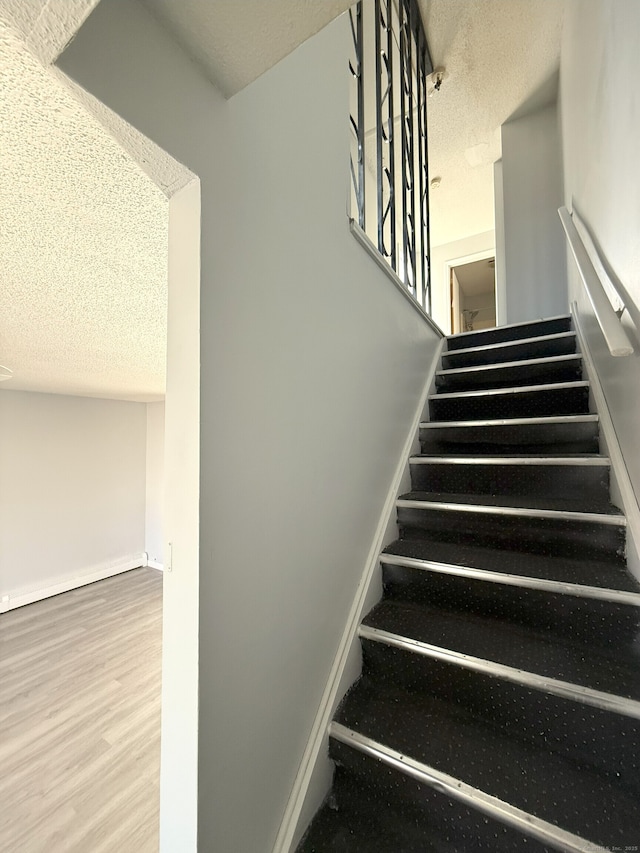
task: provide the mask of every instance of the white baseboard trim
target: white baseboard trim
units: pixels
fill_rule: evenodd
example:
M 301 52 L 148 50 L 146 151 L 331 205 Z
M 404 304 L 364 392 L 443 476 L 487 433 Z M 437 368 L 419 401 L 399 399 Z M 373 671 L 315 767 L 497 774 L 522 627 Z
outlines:
M 296 833 L 305 802 L 305 798 L 322 748 L 326 741 L 327 731 L 336 706 L 341 697 L 339 693 L 340 685 L 352 649 L 357 639 L 357 631 L 363 616 L 369 590 L 376 571 L 379 567 L 379 555 L 385 545 L 384 538 L 392 520 L 396 502 L 414 445 L 419 426 L 439 361 L 445 338 L 442 338 L 437 345 L 416 410 L 382 509 L 373 541 L 328 678 L 325 688 L 284 814 L 272 853 L 291 853 L 294 844 L 298 841 Z
M 640 508 L 618 439 L 615 427 L 590 349 L 581 326 L 577 303 L 573 301 L 571 308 L 578 341 L 588 377 L 593 398 L 599 416 L 600 434 L 611 462 L 612 498 L 619 503 L 627 518 L 627 565 L 630 572 L 640 581 Z
M 151 560 L 147 559 L 146 565 L 151 568 L 153 568 L 160 571 L 164 571 L 164 564 L 160 562 L 153 560 Z
M 94 567 L 68 577 L 59 579 L 52 583 L 26 590 L 18 590 L 14 592 L 3 593 L 0 600 L 0 613 L 15 609 L 83 586 L 101 580 L 126 572 L 144 565 L 143 555 L 139 554 L 110 564 Z

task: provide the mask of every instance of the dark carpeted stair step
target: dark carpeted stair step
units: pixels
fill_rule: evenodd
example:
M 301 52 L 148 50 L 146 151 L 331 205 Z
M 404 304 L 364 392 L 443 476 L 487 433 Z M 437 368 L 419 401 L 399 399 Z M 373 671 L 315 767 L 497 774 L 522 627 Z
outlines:
M 442 541 L 468 541 L 471 536 L 480 545 L 494 545 L 553 556 L 567 556 L 581 558 L 599 557 L 604 553 L 623 553 L 625 542 L 626 518 L 606 501 L 554 499 L 483 494 L 452 494 L 415 491 L 402 495 L 397 501 L 397 515 L 402 538 L 436 538 Z
M 574 637 L 560 637 L 543 625 L 531 626 L 501 620 L 494 615 L 468 611 L 447 611 L 435 604 L 429 605 L 399 600 L 383 600 L 363 620 L 363 626 L 408 638 L 414 641 L 451 652 L 450 663 L 465 670 L 465 655 L 513 669 L 516 674 L 510 680 L 519 680 L 518 672 L 534 674 L 540 678 L 566 682 L 594 691 L 620 697 L 640 705 L 640 652 L 634 635 L 621 630 L 617 644 L 595 645 L 587 650 L 585 643 Z M 640 609 L 636 607 L 634 613 L 637 627 Z M 434 661 L 443 657 L 433 653 Z
M 571 318 L 569 315 L 520 323 L 479 331 L 465 332 L 447 337 L 447 347 L 448 351 L 492 344 L 502 342 L 525 339 L 571 331 Z
M 545 853 L 549 848 L 499 821 L 486 816 L 477 810 L 419 783 L 410 777 L 390 768 L 382 784 L 369 783 L 367 777 L 373 775 L 367 765 L 371 760 L 361 753 L 350 756 L 350 767 L 338 766 L 335 771 L 332 791 L 313 821 L 298 848 L 296 853 L 460 853 L 467 850 L 489 853 Z
M 616 775 L 628 789 L 640 794 L 640 701 L 576 684 L 566 679 L 554 679 L 525 669 L 504 665 L 492 657 L 458 651 L 461 642 L 454 637 L 455 646 L 450 649 L 446 644 L 426 643 L 387 629 L 374 628 L 366 624 L 359 628 L 364 660 L 364 676 L 371 681 L 423 693 L 460 707 L 496 730 L 568 758 L 582 766 Z M 372 620 L 393 625 L 394 619 L 388 614 L 372 614 Z M 424 614 L 442 628 L 438 612 L 430 609 Z
M 423 453 L 489 454 L 498 455 L 509 453 L 538 454 L 598 453 L 599 419 L 595 414 L 503 419 L 477 421 L 462 421 L 424 422 L 420 424 L 420 442 Z
M 607 501 L 609 493 L 609 460 L 603 456 L 553 457 L 513 455 L 498 457 L 468 456 L 469 457 L 419 455 L 410 458 L 410 465 L 412 489 L 432 492 L 505 495 L 531 497 L 573 498 L 576 494 L 588 499 Z
M 576 332 L 562 332 L 554 334 L 511 341 L 496 343 L 458 349 L 444 350 L 442 354 L 442 362 L 443 368 L 454 368 L 548 357 L 571 354 L 576 352 Z
M 474 541 L 460 537 L 453 541 L 442 541 L 435 538 L 396 540 L 386 547 L 380 557 L 383 567 L 395 565 L 418 568 L 421 575 L 430 572 L 458 575 L 466 581 L 476 579 L 501 585 L 514 585 L 521 589 L 525 587 L 541 589 L 550 592 L 576 594 L 618 602 L 635 602 L 640 590 L 640 584 L 629 574 L 622 554 L 603 555 L 600 559 L 583 559 L 535 554 L 517 549 L 507 550 L 490 544 L 483 546 Z M 385 582 L 390 582 L 390 575 L 384 574 Z
M 435 421 L 480 420 L 502 418 L 514 418 L 585 414 L 589 413 L 589 385 L 587 381 L 576 381 L 484 390 L 434 394 L 429 396 L 430 420 Z
M 457 551 L 454 544 L 434 541 L 400 540 L 392 551 L 411 551 L 407 546 L 418 545 L 432 560 L 418 559 L 394 553 L 381 555 L 385 597 L 392 600 L 425 603 L 452 612 L 463 612 L 488 616 L 493 620 L 500 619 L 511 625 L 523 625 L 554 633 L 556 638 L 567 637 L 600 646 L 618 645 L 623 638 L 635 639 L 638 632 L 640 593 L 638 586 L 622 569 L 621 563 L 606 565 L 593 561 L 578 561 L 559 558 L 549 559 L 536 555 L 522 554 L 522 561 L 511 566 L 511 573 L 460 565 L 461 553 L 454 553 L 450 558 L 459 564 L 446 562 L 446 549 Z M 573 582 L 558 581 L 557 575 L 575 577 Z M 477 563 L 487 565 L 492 563 L 480 554 Z M 586 583 L 591 579 L 600 581 L 600 586 Z M 531 557 L 537 558 L 538 564 L 531 564 Z M 534 572 L 548 577 L 536 577 Z M 473 545 L 466 550 L 473 552 Z
M 582 378 L 582 357 L 574 354 L 529 360 L 441 370 L 436 372 L 435 382 L 438 393 L 517 386 L 545 383 L 578 381 Z
M 365 740 L 360 746 L 375 744 L 393 752 L 400 763 L 419 762 L 432 777 L 449 783 L 451 791 L 464 793 L 467 785 L 472 788 L 478 804 L 488 795 L 530 816 L 529 826 L 538 820 L 596 844 L 613 846 L 635 844 L 640 823 L 640 801 L 635 790 L 630 790 L 619 776 L 596 771 L 542 746 L 522 740 L 518 734 L 501 731 L 461 707 L 434 697 L 362 679 L 347 695 L 330 730 L 330 751 L 334 760 L 349 765 L 344 747 L 353 749 L 358 742 L 350 741 L 350 731 Z M 386 762 L 380 760 L 371 768 L 372 778 L 387 776 Z

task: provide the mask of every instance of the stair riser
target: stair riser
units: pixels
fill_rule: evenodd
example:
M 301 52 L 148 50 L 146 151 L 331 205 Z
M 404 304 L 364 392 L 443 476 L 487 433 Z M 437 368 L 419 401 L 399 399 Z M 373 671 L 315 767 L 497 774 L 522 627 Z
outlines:
M 543 465 L 483 464 L 441 463 L 437 464 L 411 463 L 412 490 L 458 494 L 497 494 L 509 496 L 564 498 L 571 499 L 578 495 L 593 500 L 606 500 L 609 492 L 609 470 L 608 466 L 578 465 Z
M 605 648 L 632 641 L 640 629 L 640 608 L 582 597 L 483 581 L 472 578 L 422 570 L 409 567 L 382 565 L 385 598 L 400 601 L 423 603 L 452 612 L 469 613 L 502 619 L 515 625 L 527 626 L 574 640 L 579 640 Z
M 454 350 L 442 352 L 442 364 L 444 369 L 450 369 L 538 358 L 550 358 L 556 356 L 572 354 L 576 352 L 576 342 L 575 335 L 569 337 L 552 340 L 545 340 L 479 350 L 467 353 Z
M 458 453 L 462 455 L 473 453 L 477 455 L 518 454 L 537 454 L 552 453 L 556 455 L 575 453 L 597 453 L 599 448 L 597 421 L 574 424 L 560 424 L 451 427 L 442 429 L 423 428 L 419 431 L 422 453 L 439 454 Z
M 346 811 L 355 805 L 353 791 L 363 790 L 366 801 L 372 805 L 376 814 L 383 814 L 388 808 L 404 816 L 408 825 L 407 833 L 392 846 L 384 847 L 384 840 L 380 837 L 380 847 L 363 853 L 426 853 L 433 850 L 439 853 L 455 853 L 466 849 L 486 853 L 549 853 L 549 848 L 504 824 L 458 802 L 363 754 L 340 742 L 330 739 L 330 756 L 339 766 L 339 773 L 343 775 L 336 786 L 337 807 Z M 347 839 L 343 848 L 334 847 L 335 853 L 354 853 L 352 842 Z M 329 853 L 319 848 L 303 847 L 298 853 Z
M 469 334 L 457 335 L 447 338 L 447 347 L 448 351 L 487 345 L 500 342 L 520 340 L 533 337 L 538 337 L 571 331 L 571 317 L 561 317 L 553 319 L 520 324 L 515 326 L 505 326 Z
M 559 382 L 578 381 L 582 379 L 582 367 L 581 358 L 577 357 L 568 361 L 552 363 L 506 367 L 499 369 L 489 369 L 485 367 L 477 371 L 436 376 L 436 387 L 439 392 L 444 393 L 505 387 L 514 387 L 535 384 Z
M 579 454 L 586 454 L 593 455 L 599 452 L 598 438 L 594 440 L 576 441 L 569 443 L 552 445 L 546 444 L 538 444 L 524 445 L 489 443 L 466 443 L 438 441 L 429 441 L 421 442 L 421 452 L 426 455 L 451 456 L 462 456 L 475 455 L 479 456 L 530 455 L 565 456 Z
M 640 720 L 533 689 L 459 666 L 388 646 L 371 640 L 362 640 L 365 676 L 381 683 L 391 683 L 412 691 L 423 692 L 452 703 L 454 713 L 458 705 L 502 731 L 507 731 L 540 750 L 550 749 L 582 765 L 617 775 L 622 783 L 640 792 L 639 758 L 640 752 Z
M 564 388 L 500 394 L 450 398 L 434 398 L 429 401 L 430 420 L 434 421 L 469 420 L 518 417 L 542 417 L 560 415 L 587 414 L 589 410 L 588 387 Z
M 624 528 L 612 525 L 560 519 L 532 518 L 485 513 L 451 511 L 435 509 L 419 509 L 398 507 L 398 522 L 401 528 L 401 536 L 424 539 L 431 535 L 454 542 L 458 536 L 471 536 L 488 545 L 492 544 L 514 549 L 521 549 L 546 554 L 551 557 L 564 555 L 576 558 L 623 552 L 625 539 Z

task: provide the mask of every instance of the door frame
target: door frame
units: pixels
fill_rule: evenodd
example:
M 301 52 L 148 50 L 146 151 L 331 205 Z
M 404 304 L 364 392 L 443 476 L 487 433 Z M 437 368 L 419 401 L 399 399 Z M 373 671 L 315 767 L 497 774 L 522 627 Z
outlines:
M 453 296 L 452 289 L 452 269 L 461 265 L 491 258 L 496 258 L 496 247 L 493 248 L 447 260 L 445 263 L 446 273 L 446 279 L 448 286 L 449 312 L 450 323 L 452 324 L 453 320 L 452 315 Z M 496 306 L 496 320 L 501 315 L 499 311 L 499 295 L 494 270 L 494 290 Z M 452 325 L 450 331 L 452 334 Z

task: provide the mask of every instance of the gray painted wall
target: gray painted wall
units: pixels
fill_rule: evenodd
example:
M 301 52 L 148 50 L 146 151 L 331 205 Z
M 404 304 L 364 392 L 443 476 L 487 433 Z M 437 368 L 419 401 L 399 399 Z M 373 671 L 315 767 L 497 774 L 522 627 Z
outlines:
M 143 8 L 131 0 L 104 0 L 90 18 L 60 63 L 67 72 L 196 173 L 202 181 L 201 371 L 201 530 L 200 593 L 199 850 L 229 853 L 266 853 L 273 843 L 349 609 L 437 340 L 436 335 L 350 235 L 345 212 L 348 184 L 348 21 L 340 18 L 231 100 L 226 102 Z M 185 829 L 183 842 L 170 828 L 181 820 L 178 813 L 163 828 L 162 850 L 193 850 Z M 163 764 L 163 783 L 183 770 L 176 756 Z
M 640 79 L 640 56 L 637 37 L 640 30 L 640 5 L 634 0 L 574 0 L 569 5 L 564 26 L 561 69 L 561 116 L 564 153 L 565 199 L 569 209 L 576 209 L 585 222 L 627 307 L 623 320 L 637 351 L 631 357 L 614 359 L 609 354 L 590 305 L 585 296 L 572 259 L 568 260 L 570 299 L 577 299 L 589 346 L 592 351 L 636 495 L 640 497 L 640 447 L 638 437 L 640 418 L 640 173 L 638 167 L 638 140 L 640 136 L 640 93 L 636 82 Z
M 146 405 L 141 403 L 5 390 L 0 391 L 0 594 L 19 597 L 122 564 L 128 560 L 140 559 L 144 550 Z
M 556 104 L 502 125 L 502 210 L 496 196 L 497 220 L 504 229 L 504 253 L 500 245 L 499 257 L 505 261 L 499 275 L 504 274 L 506 303 L 506 322 L 513 323 L 568 313 L 564 236 L 558 219 L 557 210 L 562 204 L 562 164 Z M 501 189 L 499 180 L 496 184 L 496 193 Z M 502 242 L 502 231 L 498 239 Z

